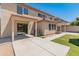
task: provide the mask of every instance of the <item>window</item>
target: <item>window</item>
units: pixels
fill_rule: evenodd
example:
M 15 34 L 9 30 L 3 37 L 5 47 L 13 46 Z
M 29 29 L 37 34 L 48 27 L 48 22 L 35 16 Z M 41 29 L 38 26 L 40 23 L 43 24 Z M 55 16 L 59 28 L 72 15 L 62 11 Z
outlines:
M 56 30 L 56 25 L 54 24 L 52 24 L 52 29 L 55 30 Z
M 42 14 L 38 14 L 38 17 L 43 17 L 43 15 Z
M 54 24 L 52 24 L 52 31 L 54 28 Z
M 18 5 L 17 6 L 17 12 L 18 14 L 22 14 L 22 7 Z
M 17 14 L 28 14 L 28 9 L 22 7 L 18 5 L 17 6 Z
M 24 8 L 23 12 L 25 13 L 23 14 L 28 14 L 28 9 Z
M 54 23 L 54 30 L 56 30 L 56 25 Z
M 46 17 L 45 15 L 42 16 L 43 18 L 44 21 Z
M 38 14 L 38 17 L 44 18 L 42 19 L 45 20 L 46 16 L 41 14 Z
M 56 25 L 54 24 L 52 24 L 52 30 L 56 30 Z
M 28 31 L 28 24 L 26 24 L 18 23 L 17 26 L 17 30 L 18 32 L 22 32 L 27 33 Z
M 49 30 L 56 30 L 56 25 L 54 24 L 49 24 Z
M 46 18 L 45 14 L 44 16 L 43 14 L 43 18 Z
M 49 30 L 51 30 L 51 24 L 49 24 Z

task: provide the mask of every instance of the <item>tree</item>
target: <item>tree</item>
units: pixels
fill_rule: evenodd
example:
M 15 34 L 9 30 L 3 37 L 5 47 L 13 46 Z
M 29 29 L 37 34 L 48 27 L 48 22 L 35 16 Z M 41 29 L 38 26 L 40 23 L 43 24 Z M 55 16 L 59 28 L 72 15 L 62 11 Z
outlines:
M 71 22 L 71 25 L 75 26 L 79 26 L 79 17 L 77 17 L 75 21 Z
M 79 21 L 79 17 L 77 17 L 76 20 Z

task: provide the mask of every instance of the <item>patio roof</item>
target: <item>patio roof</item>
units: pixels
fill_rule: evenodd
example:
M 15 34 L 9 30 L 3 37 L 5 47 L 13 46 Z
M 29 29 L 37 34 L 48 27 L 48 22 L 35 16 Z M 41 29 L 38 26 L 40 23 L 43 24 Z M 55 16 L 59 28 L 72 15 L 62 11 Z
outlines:
M 69 23 L 59 20 L 56 18 L 58 20 L 44 20 L 43 18 L 30 16 L 31 15 L 21 15 L 17 14 L 13 14 L 12 13 L 11 18 L 15 19 L 18 18 L 16 19 L 20 18 L 21 20 L 21 18 L 27 19 L 25 18 L 30 19 L 27 21 L 32 21 L 45 22 L 51 22 L 54 23 L 52 22 L 59 24 L 64 25 L 62 24 L 69 25 Z M 24 19 L 22 19 L 22 20 L 23 20 Z
M 25 18 L 29 19 L 29 22 L 31 20 L 38 21 L 43 19 L 39 17 L 35 17 L 28 15 L 21 15 L 17 14 L 13 14 L 12 13 L 11 18 L 16 18 L 14 17 L 20 18 L 18 17 L 22 18 L 27 19 Z
M 64 22 L 56 20 L 41 20 L 37 22 L 48 22 L 55 23 L 59 25 L 69 25 L 69 23 Z

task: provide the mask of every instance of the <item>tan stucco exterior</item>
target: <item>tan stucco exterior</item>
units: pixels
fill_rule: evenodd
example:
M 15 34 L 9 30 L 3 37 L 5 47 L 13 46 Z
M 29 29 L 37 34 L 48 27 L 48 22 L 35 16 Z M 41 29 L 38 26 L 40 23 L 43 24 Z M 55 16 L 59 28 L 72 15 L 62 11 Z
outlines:
M 18 5 L 15 3 L 1 3 L 0 8 L 0 12 L 1 10 L 0 15 L 1 13 L 0 18 L 0 37 L 6 37 L 11 36 L 12 32 L 12 20 L 14 20 L 14 31 L 16 36 L 17 34 L 17 23 L 24 23 L 28 24 L 28 34 L 35 34 L 35 33 L 39 34 L 39 31 L 42 32 L 43 35 L 53 34 L 57 32 L 57 30 L 51 30 L 50 32 L 48 25 L 50 24 L 48 23 L 53 23 L 57 24 L 57 20 L 56 23 L 53 17 L 52 22 L 50 21 L 48 22 L 44 21 L 38 22 L 41 20 L 43 20 L 43 18 L 38 17 L 38 13 L 45 14 L 47 16 L 46 20 L 50 20 L 50 16 L 51 17 L 49 14 L 45 13 L 43 13 L 43 12 L 30 7 L 26 5 L 19 3 L 21 4 L 17 4 L 25 8 L 28 8 L 28 15 L 21 15 L 17 14 L 16 10 L 17 12 L 16 6 Z
M 1 14 L 0 16 L 0 38 L 1 36 Z M 1 13 L 1 3 L 0 5 L 0 15 Z
M 4 37 L 12 35 L 11 34 L 11 20 L 10 19 L 12 13 L 13 15 L 16 11 L 15 6 L 16 8 L 16 4 L 6 4 L 8 5 L 4 4 L 1 4 L 1 37 Z M 8 8 L 8 6 L 9 6 L 9 7 Z
M 49 30 L 49 24 L 51 23 L 55 24 L 53 22 L 41 21 L 42 22 L 38 22 L 38 26 L 40 31 L 41 31 L 43 35 L 47 35 L 56 33 L 56 30 Z

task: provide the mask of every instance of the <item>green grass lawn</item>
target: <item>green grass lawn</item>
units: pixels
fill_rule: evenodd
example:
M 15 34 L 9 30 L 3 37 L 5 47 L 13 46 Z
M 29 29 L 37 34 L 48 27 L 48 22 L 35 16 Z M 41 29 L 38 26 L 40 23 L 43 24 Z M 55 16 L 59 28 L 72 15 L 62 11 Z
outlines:
M 65 45 L 70 47 L 70 49 L 67 55 L 68 56 L 79 56 L 79 46 L 77 46 L 71 43 L 69 43 L 69 39 L 72 38 L 79 38 L 79 35 L 65 35 L 61 37 L 54 40 L 51 40 L 57 43 Z

